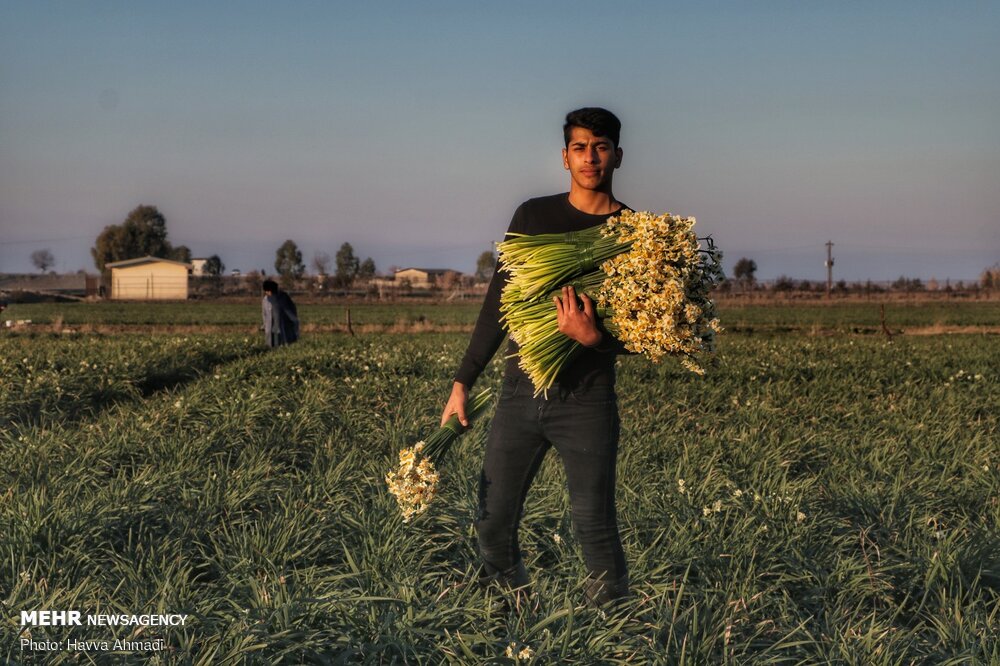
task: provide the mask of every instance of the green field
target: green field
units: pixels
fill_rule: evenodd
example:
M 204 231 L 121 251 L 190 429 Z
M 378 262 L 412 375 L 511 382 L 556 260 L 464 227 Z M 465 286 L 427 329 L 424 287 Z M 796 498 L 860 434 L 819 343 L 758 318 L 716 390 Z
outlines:
M 255 330 L 260 324 L 260 302 L 255 300 L 249 300 L 244 303 L 194 301 L 185 303 L 177 302 L 152 305 L 143 303 L 49 303 L 14 305 L 3 316 L 8 319 L 28 319 L 35 323 L 50 324 L 59 319 L 67 326 L 92 325 L 115 326 L 200 326 L 249 327 Z M 353 326 L 374 325 L 386 326 L 424 322 L 439 325 L 458 325 L 474 323 L 481 303 L 471 302 L 452 304 L 445 303 L 381 304 L 366 303 L 340 304 L 313 304 L 308 302 L 297 305 L 304 324 L 326 326 L 346 324 L 346 313 L 350 308 Z
M 885 321 L 890 330 L 940 326 L 1000 327 L 1000 301 L 882 301 L 878 300 L 823 303 L 809 302 L 798 304 L 743 304 L 735 300 L 722 302 L 719 312 L 729 329 L 745 332 L 830 330 L 844 332 L 875 332 L 881 325 L 881 306 L 885 305 Z M 94 325 L 113 326 L 204 326 L 257 328 L 260 320 L 259 303 L 253 299 L 242 303 L 201 301 L 152 304 L 127 302 L 14 304 L 3 316 L 8 319 L 28 319 L 40 325 L 60 321 L 66 326 Z M 311 303 L 307 301 L 298 306 L 303 322 L 308 325 L 343 327 L 346 323 L 346 311 L 350 308 L 353 325 L 390 327 L 395 325 L 429 324 L 433 326 L 472 326 L 479 311 L 479 302 L 382 304 L 374 303 Z
M 987 334 L 896 336 L 848 335 L 871 311 L 857 303 L 844 308 L 730 310 L 715 366 L 701 379 L 668 362 L 654 366 L 635 356 L 620 359 L 619 392 L 623 425 L 617 505 L 636 598 L 606 615 L 582 606 L 583 562 L 570 523 L 562 469 L 554 453 L 547 459 L 524 508 L 522 542 L 535 596 L 522 612 L 511 608 L 501 591 L 477 587 L 474 516 L 478 469 L 491 411 L 457 444 L 444 467 L 444 492 L 429 513 L 404 525 L 383 480 L 399 449 L 423 438 L 436 423 L 469 334 L 461 332 L 412 335 L 314 333 L 290 348 L 265 353 L 256 336 L 244 332 L 76 334 L 4 332 L 0 337 L 0 650 L 10 663 L 511 663 L 504 651 L 531 646 L 532 663 L 739 664 L 1000 664 L 1000 336 Z M 20 611 L 78 609 L 86 613 L 182 613 L 191 616 L 184 628 L 32 627 L 31 640 L 165 638 L 165 650 L 117 654 L 21 649 Z M 898 314 L 908 325 L 998 326 L 997 306 L 969 305 L 940 312 L 912 308 Z M 203 306 L 124 307 L 131 324 L 206 323 Z M 255 307 L 232 305 L 218 311 L 219 325 L 252 326 Z M 86 304 L 59 311 L 65 322 L 103 323 Z M 437 309 L 441 322 L 471 322 L 476 311 Z M 480 385 L 498 386 L 501 361 L 498 357 Z M 377 316 L 389 324 L 417 314 L 386 309 Z M 311 306 L 337 322 L 338 306 Z M 843 332 L 837 335 L 808 335 L 815 325 Z

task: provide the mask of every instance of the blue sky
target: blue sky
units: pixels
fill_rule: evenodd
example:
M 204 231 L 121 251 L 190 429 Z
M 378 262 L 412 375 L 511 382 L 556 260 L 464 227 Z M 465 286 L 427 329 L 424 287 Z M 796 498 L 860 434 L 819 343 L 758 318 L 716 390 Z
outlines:
M 625 159 L 614 192 L 632 207 L 695 216 L 725 251 L 727 270 L 741 255 L 756 259 L 760 277 L 824 278 L 825 241 L 834 241 L 835 278 L 886 280 L 900 276 L 970 279 L 1000 259 L 1000 5 L 996 3 L 847 2 L 621 3 L 279 3 L 0 2 L 0 272 L 31 271 L 30 252 L 50 247 L 60 270 L 94 269 L 88 251 L 100 230 L 143 202 L 166 214 L 171 242 L 188 245 L 197 257 L 218 253 L 229 268 L 273 270 L 274 251 L 287 237 L 296 240 L 306 258 L 349 242 L 383 271 L 396 264 L 472 270 L 476 256 L 499 240 L 518 202 L 568 188 L 560 160 L 562 117 L 583 104 L 608 106 L 622 118 Z

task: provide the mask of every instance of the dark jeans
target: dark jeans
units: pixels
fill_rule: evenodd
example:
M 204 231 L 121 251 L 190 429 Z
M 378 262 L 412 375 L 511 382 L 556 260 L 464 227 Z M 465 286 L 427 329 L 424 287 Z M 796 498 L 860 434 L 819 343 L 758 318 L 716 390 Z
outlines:
M 530 380 L 506 377 L 488 438 L 480 485 L 477 525 L 480 551 L 486 574 L 509 584 L 522 585 L 528 583 L 520 553 L 517 532 L 526 494 L 550 446 L 554 446 L 563 461 L 569 491 L 573 526 L 589 572 L 587 595 L 592 602 L 599 604 L 626 595 L 628 586 L 627 571 L 616 518 L 615 495 L 616 463 L 620 426 L 614 389 L 610 386 L 594 386 L 570 391 L 553 389 L 544 397 L 532 398 L 533 389 Z

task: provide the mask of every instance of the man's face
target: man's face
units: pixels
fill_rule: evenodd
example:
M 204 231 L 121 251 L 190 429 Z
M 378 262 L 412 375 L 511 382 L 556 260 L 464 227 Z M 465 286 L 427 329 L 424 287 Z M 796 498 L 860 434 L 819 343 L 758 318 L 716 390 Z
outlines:
M 609 137 L 597 137 L 590 130 L 579 127 L 572 127 L 568 146 L 563 149 L 564 168 L 570 172 L 573 183 L 576 187 L 588 190 L 602 190 L 610 188 L 614 170 L 620 166 L 623 150 L 616 148 Z

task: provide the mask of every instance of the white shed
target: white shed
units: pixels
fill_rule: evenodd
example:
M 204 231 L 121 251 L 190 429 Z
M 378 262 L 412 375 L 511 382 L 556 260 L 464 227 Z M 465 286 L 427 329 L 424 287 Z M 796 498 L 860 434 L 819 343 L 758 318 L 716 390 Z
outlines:
M 450 269 L 438 269 L 416 268 L 412 268 L 399 269 L 394 274 L 394 278 L 397 284 L 401 283 L 404 280 L 408 281 L 410 285 L 416 288 L 428 288 L 441 285 L 442 280 L 449 274 L 459 277 L 461 274 Z

